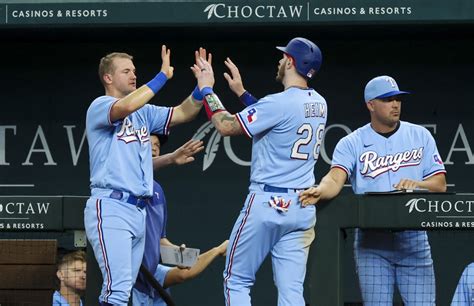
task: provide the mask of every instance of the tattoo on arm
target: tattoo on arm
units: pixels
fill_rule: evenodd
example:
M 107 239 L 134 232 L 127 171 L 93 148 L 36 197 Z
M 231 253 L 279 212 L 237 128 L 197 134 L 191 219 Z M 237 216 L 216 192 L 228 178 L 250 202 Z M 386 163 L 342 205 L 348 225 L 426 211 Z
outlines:
M 222 122 L 227 121 L 231 121 L 231 122 L 235 121 L 235 117 L 231 115 L 228 113 L 226 114 L 225 114 L 222 116 L 220 121 Z
M 238 135 L 243 133 L 242 129 L 238 121 L 237 120 L 235 115 L 232 115 L 226 112 L 221 113 L 223 114 L 216 114 L 218 117 L 215 123 L 217 129 L 224 135 Z

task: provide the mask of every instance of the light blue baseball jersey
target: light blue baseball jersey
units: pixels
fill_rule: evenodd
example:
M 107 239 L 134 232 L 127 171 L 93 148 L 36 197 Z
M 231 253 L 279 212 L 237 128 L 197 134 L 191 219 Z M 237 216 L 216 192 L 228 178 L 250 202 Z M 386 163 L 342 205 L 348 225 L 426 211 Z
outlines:
M 91 188 L 115 189 L 128 192 L 136 196 L 152 196 L 153 178 L 152 161 L 149 135 L 152 133 L 169 135 L 169 124 L 172 117 L 172 108 L 155 106 L 147 104 L 122 120 L 110 122 L 110 111 L 117 98 L 109 96 L 101 96 L 94 100 L 87 111 L 86 122 L 86 129 L 89 146 L 91 183 Z
M 62 296 L 59 291 L 55 291 L 53 295 L 52 306 L 69 306 L 69 304 L 65 297 Z M 80 305 L 82 306 L 83 305 L 82 301 L 80 301 Z
M 465 269 L 462 274 L 458 284 L 452 300 L 451 306 L 470 306 L 474 305 L 474 263 L 470 263 Z
M 379 134 L 368 124 L 341 139 L 338 143 L 333 154 L 332 167 L 338 167 L 346 172 L 351 183 L 354 193 L 359 194 L 374 191 L 389 191 L 394 190 L 393 185 L 398 183 L 401 179 L 406 178 L 416 180 L 423 180 L 437 174 L 446 172 L 432 135 L 424 127 L 400 120 L 400 127 L 394 134 L 387 138 Z
M 224 274 L 224 292 L 226 305 L 251 305 L 250 290 L 254 283 L 256 273 L 265 258 L 271 252 L 275 285 L 278 289 L 278 305 L 304 305 L 303 284 L 310 245 L 314 238 L 314 226 L 316 222 L 316 206 L 303 208 L 298 203 L 298 190 L 311 186 L 314 182 L 314 166 L 318 157 L 327 118 L 327 105 L 325 99 L 314 90 L 291 87 L 283 92 L 267 96 L 237 114 L 237 118 L 246 134 L 253 138 L 251 172 L 249 194 L 232 230 L 227 250 L 226 263 Z
M 314 166 L 318 157 L 327 118 L 327 105 L 325 99 L 313 89 L 303 89 L 291 87 L 283 92 L 266 96 L 237 114 L 237 118 L 246 134 L 253 139 L 250 183 L 265 184 L 277 187 L 294 188 L 305 188 L 314 184 Z
M 445 173 L 444 166 L 439 154 L 434 140 L 428 130 L 421 126 L 401 121 L 398 128 L 389 138 L 379 134 L 368 124 L 358 129 L 340 140 L 336 146 L 333 156 L 332 167 L 338 167 L 346 172 L 351 183 L 353 190 L 356 194 L 362 194 L 373 191 L 390 191 L 396 189 L 392 186 L 403 179 L 423 180 L 440 173 Z M 435 298 L 435 284 L 433 266 L 428 238 L 425 231 L 377 231 L 357 229 L 354 242 L 355 259 L 362 297 L 365 305 L 392 305 L 394 283 L 397 284 L 400 293 L 404 302 L 410 305 L 433 305 Z

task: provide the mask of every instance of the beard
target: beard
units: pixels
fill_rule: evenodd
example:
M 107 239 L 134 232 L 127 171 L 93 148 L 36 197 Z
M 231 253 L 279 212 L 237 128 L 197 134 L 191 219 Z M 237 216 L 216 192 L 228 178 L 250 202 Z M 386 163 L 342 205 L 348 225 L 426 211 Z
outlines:
M 285 62 L 281 64 L 278 70 L 277 75 L 275 79 L 277 80 L 275 81 L 282 82 L 283 79 L 285 75 L 286 59 Z

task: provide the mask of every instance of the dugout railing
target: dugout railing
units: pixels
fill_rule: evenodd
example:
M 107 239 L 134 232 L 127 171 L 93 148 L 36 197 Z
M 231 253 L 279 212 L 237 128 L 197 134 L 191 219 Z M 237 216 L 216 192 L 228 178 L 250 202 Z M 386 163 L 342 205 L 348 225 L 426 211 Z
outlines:
M 437 305 L 448 305 L 462 270 L 466 264 L 474 260 L 474 244 L 469 234 L 474 226 L 474 194 L 412 194 L 374 195 L 366 196 L 342 195 L 327 203 L 322 203 L 318 208 L 317 215 L 316 238 L 311 250 L 306 283 L 306 295 L 310 305 L 338 306 L 343 305 L 357 305 L 360 301 L 360 296 L 352 293 L 357 291 L 357 279 L 354 274 L 352 244 L 347 232 L 354 228 L 389 229 L 424 229 L 429 230 L 436 275 Z M 85 246 L 83 211 L 87 197 L 63 196 L 1 196 L 0 201 L 0 239 L 58 239 L 58 247 L 69 248 L 79 248 Z M 86 302 L 95 302 L 100 285 L 100 273 L 94 261 L 92 252 L 88 252 L 88 268 Z M 217 290 L 206 293 L 221 296 L 222 292 Z M 201 239 L 214 239 L 208 236 Z
M 353 306 L 358 304 L 349 302 L 360 302 L 360 297 L 355 301 L 347 299 L 348 292 L 347 283 L 351 283 L 354 287 L 358 287 L 354 271 L 352 242 L 348 243 L 347 230 L 355 228 L 389 230 L 421 229 L 428 230 L 435 269 L 437 305 L 449 305 L 462 270 L 467 263 L 474 261 L 474 245 L 468 235 L 461 234 L 474 228 L 474 194 L 428 193 L 405 193 L 403 194 L 355 195 L 342 195 L 329 202 L 320 204 L 317 214 L 316 239 L 312 246 L 307 283 L 311 305 L 343 306 L 346 302 Z M 444 235 L 433 235 L 441 231 Z M 343 278 L 352 278 L 348 281 Z

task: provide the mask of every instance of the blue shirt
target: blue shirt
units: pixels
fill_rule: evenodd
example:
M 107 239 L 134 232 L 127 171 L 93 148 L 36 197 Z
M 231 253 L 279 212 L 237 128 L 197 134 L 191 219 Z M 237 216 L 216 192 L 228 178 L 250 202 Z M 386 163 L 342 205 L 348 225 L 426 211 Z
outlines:
M 67 300 L 61 295 L 59 291 L 55 291 L 53 295 L 52 306 L 69 306 L 69 304 Z M 80 305 L 83 306 L 82 301 L 80 301 Z
M 395 189 L 393 185 L 398 183 L 403 178 L 421 181 L 437 174 L 446 172 L 442 161 L 437 149 L 434 139 L 427 129 L 421 126 L 406 122 L 400 120 L 400 125 L 397 131 L 389 137 L 384 137 L 373 130 L 370 123 L 358 129 L 340 140 L 337 145 L 333 154 L 332 166 L 344 170 L 347 174 L 355 194 L 362 194 L 369 192 L 391 191 Z M 423 247 L 429 250 L 428 239 L 425 231 L 404 231 L 396 235 L 408 244 L 412 250 Z M 356 246 L 375 237 L 370 233 L 357 230 L 354 242 Z
M 337 145 L 333 154 L 332 167 L 338 167 L 346 172 L 355 194 L 361 194 L 372 191 L 389 191 L 394 190 L 393 185 L 398 183 L 403 178 L 421 181 L 437 174 L 446 172 L 433 137 L 426 128 L 407 122 L 401 121 L 399 129 L 394 134 L 387 138 L 379 134 L 368 124 L 358 129 L 340 140 Z
M 133 293 L 133 305 L 166 306 L 166 303 L 158 293 L 155 293 L 153 297 L 140 291 L 134 288 Z M 164 286 L 166 276 L 170 270 L 174 268 L 159 264 L 158 265 L 154 274 L 154 278 L 163 286 Z M 165 291 L 170 295 L 170 288 L 166 288 Z
M 146 228 L 145 249 L 142 264 L 149 270 L 152 275 L 156 273 L 160 258 L 160 239 L 166 237 L 167 209 L 166 199 L 162 187 L 154 180 L 153 189 L 153 194 L 152 203 L 146 207 L 147 216 L 146 217 Z M 140 271 L 135 284 L 134 287 L 140 291 L 151 296 L 154 289 L 148 284 L 148 282 Z
M 314 175 L 314 167 L 319 155 L 320 146 L 323 138 L 327 115 L 327 105 L 325 99 L 313 89 L 303 89 L 291 87 L 283 92 L 266 96 L 237 114 L 237 118 L 245 133 L 253 138 L 250 183 L 265 184 L 277 187 L 292 188 L 304 188 L 312 186 L 315 180 Z
M 86 129 L 89 148 L 90 162 L 91 188 L 115 189 L 128 192 L 136 196 L 152 196 L 153 171 L 149 133 L 169 134 L 169 125 L 172 115 L 172 108 L 155 106 L 147 104 L 123 119 L 115 122 L 110 122 L 110 111 L 117 98 L 109 96 L 101 96 L 94 100 L 87 111 L 86 122 Z
M 161 284 L 164 285 L 165 279 L 168 272 L 174 268 L 159 264 L 154 275 L 155 279 Z M 156 294 L 153 300 L 153 306 L 167 306 L 166 302 L 158 295 L 160 294 Z M 169 294 L 171 294 L 170 288 L 166 288 L 165 291 Z
M 465 269 L 462 274 L 458 284 L 452 300 L 451 306 L 470 306 L 474 305 L 474 263 L 470 263 Z

